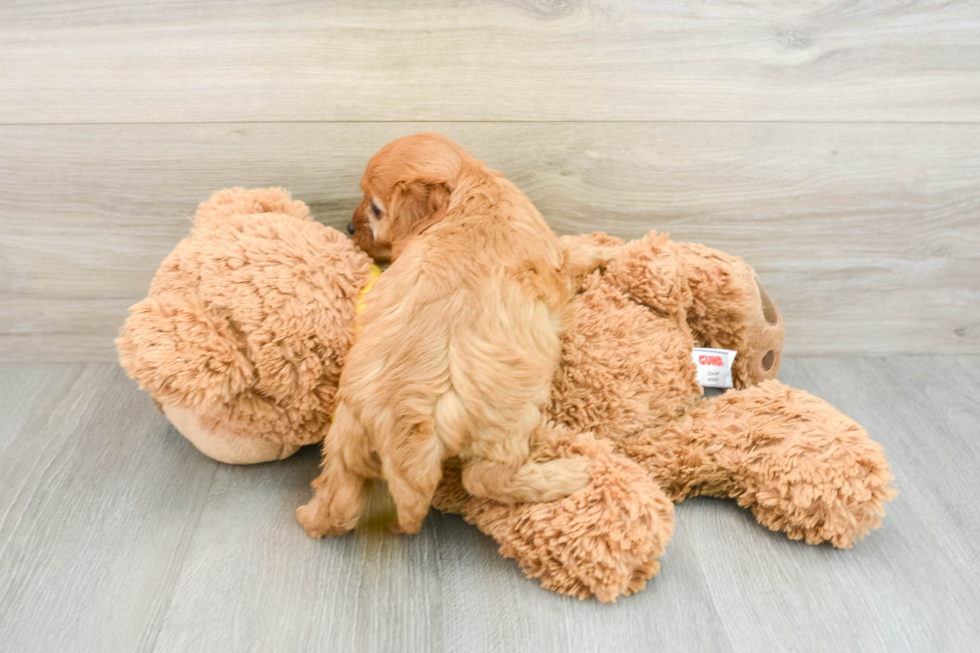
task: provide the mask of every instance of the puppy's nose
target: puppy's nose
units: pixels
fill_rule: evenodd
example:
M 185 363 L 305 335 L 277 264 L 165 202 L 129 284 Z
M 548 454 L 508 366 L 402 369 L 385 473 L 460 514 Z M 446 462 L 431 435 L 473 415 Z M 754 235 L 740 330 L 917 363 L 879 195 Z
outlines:
M 352 221 L 348 223 L 347 227 L 347 231 L 350 235 L 354 235 L 355 231 L 355 226 L 353 222 L 354 221 Z

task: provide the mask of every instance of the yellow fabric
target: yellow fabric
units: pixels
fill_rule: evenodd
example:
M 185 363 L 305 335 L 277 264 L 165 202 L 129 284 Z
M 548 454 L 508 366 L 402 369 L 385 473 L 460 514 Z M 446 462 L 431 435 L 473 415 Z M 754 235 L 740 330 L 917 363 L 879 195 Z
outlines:
M 370 271 L 370 277 L 368 282 L 360 291 L 358 299 L 357 314 L 359 316 L 363 313 L 366 307 L 365 297 L 372 287 L 375 281 L 379 278 L 383 271 L 376 265 L 372 263 Z M 361 330 L 359 326 L 357 330 Z
M 374 283 L 382 274 L 382 270 L 376 265 L 372 263 L 370 270 L 370 278 L 364 287 L 360 290 L 357 307 L 357 316 L 360 316 L 364 311 L 366 307 L 365 297 L 372 287 Z M 355 323 L 355 333 L 359 332 L 361 328 L 359 324 Z M 332 424 L 335 415 L 334 414 L 331 414 L 329 419 Z

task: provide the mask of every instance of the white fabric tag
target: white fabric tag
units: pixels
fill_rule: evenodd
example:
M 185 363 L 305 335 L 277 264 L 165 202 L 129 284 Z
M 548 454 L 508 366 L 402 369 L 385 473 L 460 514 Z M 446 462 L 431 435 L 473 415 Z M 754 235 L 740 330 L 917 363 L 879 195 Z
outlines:
M 697 368 L 697 381 L 702 387 L 721 388 L 733 388 L 731 366 L 736 356 L 737 352 L 733 350 L 708 348 L 693 348 L 692 359 Z

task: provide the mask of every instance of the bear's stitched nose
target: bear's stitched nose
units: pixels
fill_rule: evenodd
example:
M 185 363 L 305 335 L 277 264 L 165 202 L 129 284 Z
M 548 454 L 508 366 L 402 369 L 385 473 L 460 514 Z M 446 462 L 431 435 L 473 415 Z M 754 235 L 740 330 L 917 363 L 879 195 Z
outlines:
M 347 231 L 350 235 L 354 235 L 355 231 L 355 226 L 353 222 L 352 221 L 348 223 L 347 227 Z

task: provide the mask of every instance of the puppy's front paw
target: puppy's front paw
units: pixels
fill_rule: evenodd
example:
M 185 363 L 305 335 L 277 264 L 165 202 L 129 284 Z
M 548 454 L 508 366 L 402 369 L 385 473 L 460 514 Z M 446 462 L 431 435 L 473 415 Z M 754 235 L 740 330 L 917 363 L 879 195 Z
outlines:
M 315 498 L 305 505 L 296 509 L 296 519 L 310 537 L 316 539 L 326 536 L 337 536 L 349 532 L 350 528 L 330 518 L 329 507 L 320 498 Z

